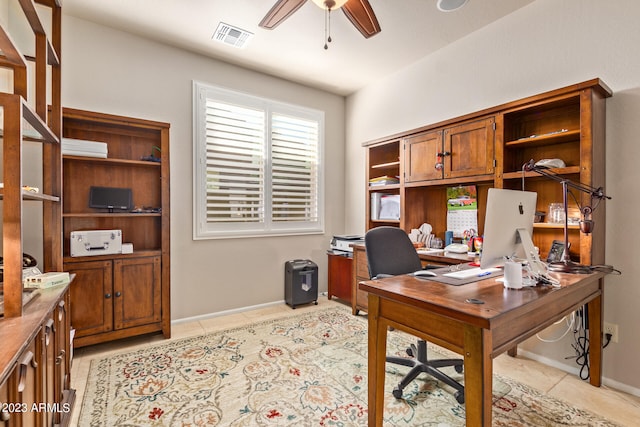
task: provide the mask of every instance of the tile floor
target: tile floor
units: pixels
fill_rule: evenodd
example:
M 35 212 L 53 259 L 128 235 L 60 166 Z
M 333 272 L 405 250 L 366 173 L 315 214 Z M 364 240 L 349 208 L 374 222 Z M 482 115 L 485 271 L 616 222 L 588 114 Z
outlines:
M 494 372 L 512 378 L 551 395 L 569 402 L 577 407 L 591 411 L 623 426 L 637 426 L 640 418 L 640 398 L 607 387 L 595 388 L 575 376 L 523 357 L 512 358 L 504 354 L 494 360 Z M 187 323 L 172 325 L 172 339 L 178 339 L 240 326 L 257 321 L 289 314 L 293 315 L 341 303 L 321 297 L 317 306 L 309 305 L 297 307 L 295 311 L 285 304 Z M 163 341 L 162 336 L 156 335 L 128 339 L 84 348 L 76 349 L 72 369 L 72 386 L 77 394 L 72 416 L 72 426 L 78 426 L 78 420 L 91 360 L 119 352 L 126 351 Z

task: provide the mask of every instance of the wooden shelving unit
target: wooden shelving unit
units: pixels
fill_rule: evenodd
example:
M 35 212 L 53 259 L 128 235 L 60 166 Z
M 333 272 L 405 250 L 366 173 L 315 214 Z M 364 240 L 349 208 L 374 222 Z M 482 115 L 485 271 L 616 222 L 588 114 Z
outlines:
M 48 289 L 25 292 L 22 282 L 23 266 L 23 230 L 33 225 L 24 221 L 23 208 L 25 203 L 42 205 L 42 242 L 44 259 L 37 265 L 43 271 L 62 271 L 62 186 L 60 138 L 62 131 L 61 82 L 61 4 L 55 0 L 19 0 L 9 5 L 5 11 L 10 15 L 0 23 L 0 65 L 10 76 L 6 82 L 13 87 L 0 95 L 2 152 L 2 188 L 0 192 L 3 214 L 2 252 L 3 262 L 3 282 L 1 287 L 5 311 L 0 321 L 0 339 L 3 349 L 0 359 L 0 402 L 26 408 L 33 404 L 62 408 L 73 405 L 76 393 L 70 387 L 70 324 L 67 312 L 69 305 L 68 286 L 64 285 Z M 71 411 L 7 411 L 3 408 L 0 418 L 4 424 L 12 426 L 69 425 Z M 23 149 L 29 145 L 35 145 L 41 158 L 42 183 L 28 183 L 39 187 L 38 193 L 24 190 L 23 169 L 37 167 L 30 156 L 28 164 Z M 25 18 L 27 25 L 16 30 L 9 24 L 21 12 Z M 19 46 L 14 40 L 34 41 L 31 46 Z
M 170 337 L 170 275 L 169 124 L 135 118 L 63 108 L 64 138 L 107 143 L 108 158 L 63 155 L 63 248 L 65 269 L 78 275 L 71 287 L 71 320 L 76 330 L 75 343 L 77 347 L 153 332 L 162 332 L 166 338 Z M 132 254 L 122 254 L 76 257 L 70 257 L 70 235 L 72 231 L 121 229 L 123 242 L 132 243 L 134 250 Z M 89 208 L 90 186 L 128 188 L 132 190 L 135 208 L 152 208 L 155 212 L 111 212 Z M 159 150 L 160 162 L 141 160 Z
M 522 172 L 523 165 L 531 159 L 561 158 L 567 167 L 551 169 L 550 172 L 593 187 L 604 186 L 605 122 L 605 99 L 612 95 L 610 90 L 599 78 L 580 83 L 508 103 L 364 144 L 367 151 L 366 229 L 384 225 L 396 225 L 408 232 L 426 222 L 432 225 L 435 234 L 443 240 L 447 222 L 446 188 L 459 185 L 476 185 L 478 196 L 478 232 L 482 234 L 487 193 L 490 187 L 521 189 L 524 175 L 525 190 L 538 192 L 537 210 L 546 212 L 550 203 L 562 201 L 561 185 L 533 172 Z M 569 225 L 572 258 L 583 264 L 598 264 L 604 262 L 604 226 L 597 227 L 590 235 L 581 233 L 578 225 Z M 401 216 L 399 221 L 381 221 L 371 219 L 370 202 L 373 192 L 401 195 Z M 533 239 L 543 256 L 547 254 L 554 240 L 563 240 L 563 224 L 535 223 Z M 367 184 L 371 178 L 392 174 L 386 170 L 387 164 L 400 174 L 400 185 L 372 187 Z M 604 224 L 604 205 L 600 205 L 594 213 L 594 221 Z M 575 194 L 582 206 L 590 204 L 587 194 Z M 468 158 L 456 157 L 456 152 L 464 152 Z M 572 200 L 569 208 L 578 208 Z

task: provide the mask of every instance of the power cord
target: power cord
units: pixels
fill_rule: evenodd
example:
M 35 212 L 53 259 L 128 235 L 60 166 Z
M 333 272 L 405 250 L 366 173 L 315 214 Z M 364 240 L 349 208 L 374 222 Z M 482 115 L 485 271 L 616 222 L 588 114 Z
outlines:
M 564 321 L 566 322 L 567 328 L 559 337 L 551 339 L 544 338 L 537 332 L 536 336 L 539 340 L 546 343 L 550 343 L 557 342 L 564 338 L 568 333 L 574 330 L 575 318 L 575 313 L 572 313 L 569 318 L 566 316 L 553 324 L 558 325 Z
M 574 330 L 574 342 L 571 347 L 575 350 L 575 355 L 566 357 L 565 359 L 575 358 L 576 362 L 580 368 L 579 375 L 582 380 L 588 380 L 590 376 L 589 357 L 589 349 L 588 328 L 586 311 L 585 307 L 581 307 L 576 313 L 579 318 L 581 318 L 581 321 L 576 322 L 576 327 Z
M 606 339 L 606 341 L 603 346 L 603 349 L 607 347 L 610 343 L 612 338 L 612 334 L 610 333 L 605 333 L 604 335 Z

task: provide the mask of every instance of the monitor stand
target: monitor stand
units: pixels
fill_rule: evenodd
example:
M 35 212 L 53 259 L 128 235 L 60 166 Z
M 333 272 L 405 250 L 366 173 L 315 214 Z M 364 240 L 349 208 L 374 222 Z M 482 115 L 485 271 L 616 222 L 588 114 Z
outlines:
M 517 231 L 520 242 L 523 246 L 530 270 L 535 277 L 546 276 L 546 270 L 543 265 L 542 261 L 540 259 L 532 240 L 531 235 L 528 230 L 520 227 Z

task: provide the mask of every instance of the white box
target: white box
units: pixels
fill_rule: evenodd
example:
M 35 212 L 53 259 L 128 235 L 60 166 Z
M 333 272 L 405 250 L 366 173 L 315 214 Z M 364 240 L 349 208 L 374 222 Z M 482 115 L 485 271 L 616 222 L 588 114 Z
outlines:
M 30 276 L 25 279 L 23 284 L 25 288 L 44 289 L 60 285 L 69 283 L 70 279 L 68 272 L 49 272 L 38 275 Z
M 83 256 L 90 256 L 110 254 L 118 254 L 122 253 L 122 234 L 121 230 L 90 230 L 86 231 L 75 231 L 70 233 L 70 254 L 72 257 Z
M 133 243 L 123 243 L 122 246 L 122 254 L 129 254 L 133 253 Z

